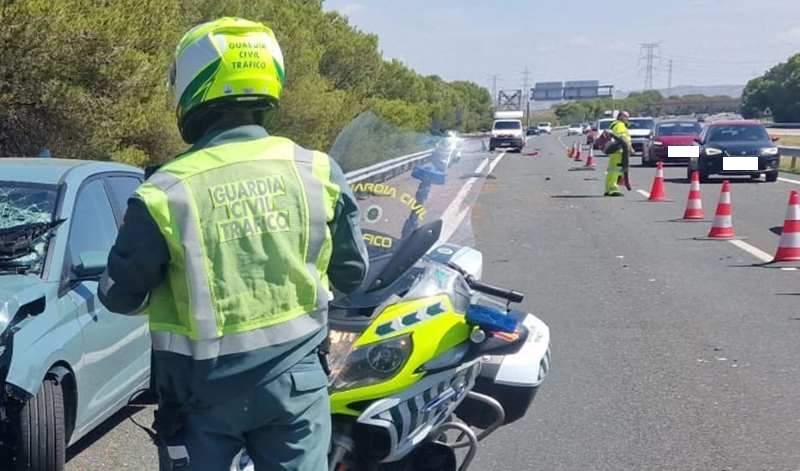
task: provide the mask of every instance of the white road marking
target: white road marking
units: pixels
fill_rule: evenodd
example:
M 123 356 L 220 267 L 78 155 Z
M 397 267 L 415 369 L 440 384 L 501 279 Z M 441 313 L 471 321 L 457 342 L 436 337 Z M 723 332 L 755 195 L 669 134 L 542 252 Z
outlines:
M 782 177 L 778 177 L 778 180 L 784 182 L 791 183 L 795 184 L 800 185 L 800 181 L 799 180 L 795 180 Z
M 648 191 L 640 189 L 635 190 L 646 198 L 648 198 L 650 197 L 650 193 Z
M 557 138 L 557 139 L 564 149 L 571 147 L 571 146 L 566 145 L 562 140 L 562 135 L 558 135 Z
M 506 154 L 504 150 L 491 163 L 488 158 L 483 160 L 475 170 L 474 174 L 480 174 L 488 164 L 489 168 L 485 176 L 474 176 L 469 178 L 457 195 L 446 209 L 442 216 L 443 226 L 442 232 L 439 240 L 443 242 L 449 240 L 466 217 L 471 208 L 467 207 L 462 210 L 461 207 L 468 194 L 479 178 L 484 178 L 488 177 Z
M 728 240 L 731 244 L 739 248 L 752 255 L 763 262 L 770 262 L 773 260 L 773 256 L 750 244 L 741 240 Z

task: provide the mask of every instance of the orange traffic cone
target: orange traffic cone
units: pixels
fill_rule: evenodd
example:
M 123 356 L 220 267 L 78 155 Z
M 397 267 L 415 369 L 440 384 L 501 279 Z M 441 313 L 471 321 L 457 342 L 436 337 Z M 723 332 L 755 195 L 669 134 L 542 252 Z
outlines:
M 590 145 L 585 165 L 585 167 L 589 167 L 593 168 L 595 166 L 594 162 L 593 149 Z
M 571 146 L 566 149 L 567 151 L 566 153 L 567 157 L 571 159 L 574 158 L 574 146 L 575 145 Z
M 720 197 L 716 210 L 715 216 L 708 238 L 715 239 L 729 239 L 735 237 L 732 221 L 732 210 L 730 188 L 729 180 L 725 180 L 722 185 Z
M 655 202 L 660 202 L 667 201 L 664 185 L 663 164 L 659 161 L 657 164 L 657 171 L 651 187 L 650 194 L 648 201 Z
M 772 262 L 800 261 L 800 193 L 795 190 L 791 190 L 786 216 L 777 251 Z
M 581 145 L 579 144 L 575 144 L 576 148 L 576 155 L 575 153 L 574 161 L 579 162 L 583 162 L 583 160 L 581 154 Z
M 702 203 L 699 176 L 699 171 L 694 171 L 692 172 L 690 189 L 688 197 L 687 204 L 683 218 L 683 220 L 700 220 L 704 219 L 704 212 L 702 208 Z

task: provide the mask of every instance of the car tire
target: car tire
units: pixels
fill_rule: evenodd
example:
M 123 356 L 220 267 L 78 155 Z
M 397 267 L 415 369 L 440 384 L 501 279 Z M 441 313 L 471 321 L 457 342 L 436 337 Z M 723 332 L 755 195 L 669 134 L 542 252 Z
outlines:
M 65 464 L 66 438 L 65 415 L 63 392 L 61 387 L 54 379 L 46 379 L 37 394 L 25 403 L 20 411 L 17 426 L 17 442 L 16 471 L 63 471 Z
M 766 182 L 776 182 L 780 173 L 777 171 L 766 172 Z

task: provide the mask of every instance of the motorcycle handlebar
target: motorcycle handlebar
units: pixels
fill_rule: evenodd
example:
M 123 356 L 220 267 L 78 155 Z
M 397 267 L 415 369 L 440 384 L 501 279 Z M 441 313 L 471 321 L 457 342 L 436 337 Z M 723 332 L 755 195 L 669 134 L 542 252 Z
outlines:
M 502 288 L 498 287 L 476 280 L 470 276 L 466 277 L 468 285 L 473 289 L 482 293 L 502 298 L 514 303 L 521 303 L 524 298 L 524 294 L 515 290 Z

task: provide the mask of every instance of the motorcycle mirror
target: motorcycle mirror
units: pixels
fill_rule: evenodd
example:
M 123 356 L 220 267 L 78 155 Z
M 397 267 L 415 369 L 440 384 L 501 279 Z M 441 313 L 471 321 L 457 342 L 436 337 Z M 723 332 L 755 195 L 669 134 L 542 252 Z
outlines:
M 415 264 L 438 240 L 440 236 L 443 224 L 441 220 L 437 220 L 420 227 L 416 229 L 407 237 L 401 241 L 399 246 L 390 260 L 386 265 L 386 268 L 382 271 L 370 282 L 366 291 L 367 293 L 381 289 L 391 284 L 399 278 Z

